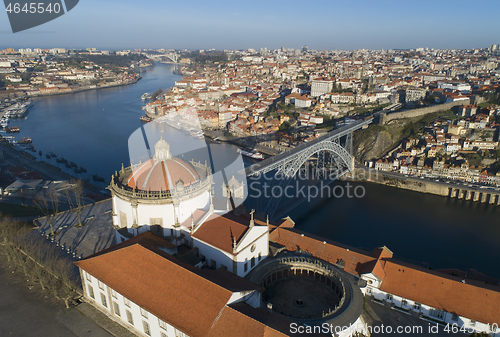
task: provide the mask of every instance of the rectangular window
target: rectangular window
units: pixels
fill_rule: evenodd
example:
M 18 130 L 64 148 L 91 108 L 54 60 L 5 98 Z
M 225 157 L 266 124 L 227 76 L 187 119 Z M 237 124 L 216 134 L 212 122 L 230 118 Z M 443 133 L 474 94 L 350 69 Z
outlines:
M 251 260 L 251 267 L 252 269 L 255 265 L 255 257 L 252 257 Z
M 89 281 L 91 281 L 91 275 L 89 273 L 85 272 L 86 276 L 86 279 Z
M 392 301 L 393 298 L 391 294 L 387 294 L 386 297 L 387 301 Z
M 104 286 L 103 281 L 102 283 L 99 279 L 98 281 L 98 285 L 100 289 L 104 290 Z
M 93 292 L 93 287 L 90 285 L 88 285 L 88 290 L 89 296 L 93 299 L 95 299 L 94 290 Z
M 403 306 L 407 306 L 408 302 L 407 304 L 407 300 L 402 300 L 401 305 Z
M 439 319 L 443 319 L 444 317 L 444 312 L 441 310 L 436 309 L 432 308 L 434 309 L 430 309 L 429 314 L 431 316 Z
M 130 307 L 130 300 L 124 297 L 123 300 L 124 300 L 124 304 L 128 307 Z
M 160 332 L 160 337 L 167 337 L 167 336 L 164 332 Z
M 180 331 L 176 329 L 175 332 L 175 337 L 187 337 L 187 335 Z
M 103 293 L 99 294 L 101 295 L 101 302 L 103 306 L 107 308 L 107 301 L 106 297 Z
M 115 313 L 118 316 L 120 316 L 120 309 L 118 303 L 114 302 L 113 301 L 113 305 Z
M 248 268 L 248 263 L 245 263 L 244 266 L 244 272 L 247 272 Z
M 142 323 L 143 321 L 143 325 L 144 333 L 148 335 L 151 335 L 149 324 L 149 323 L 143 320 Z
M 117 298 L 117 292 L 111 289 L 111 294 L 113 298 Z
M 160 319 L 158 319 L 159 323 L 159 326 L 164 329 L 167 330 L 168 324 L 162 320 Z
M 133 322 L 133 318 L 132 313 L 128 310 L 126 310 L 127 321 L 132 325 L 134 324 Z
M 367 294 L 370 295 L 372 292 L 371 288 L 368 288 L 367 290 Z
M 413 306 L 413 309 L 416 310 L 420 310 L 421 304 L 417 302 L 415 302 Z
M 471 320 L 470 322 L 470 326 L 473 327 L 476 325 L 476 321 L 475 320 Z
M 148 318 L 148 311 L 144 310 L 146 309 L 141 308 L 140 311 L 142 316 L 146 318 Z

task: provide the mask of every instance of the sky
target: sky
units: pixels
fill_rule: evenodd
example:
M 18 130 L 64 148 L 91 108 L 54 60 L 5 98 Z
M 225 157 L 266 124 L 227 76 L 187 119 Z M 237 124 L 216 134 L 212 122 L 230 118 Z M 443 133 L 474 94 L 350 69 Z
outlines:
M 493 44 L 500 44 L 500 25 L 498 21 L 500 10 L 500 0 L 477 1 L 447 0 L 419 1 L 393 0 L 259 1 L 214 1 L 108 0 L 81 0 L 75 8 L 61 17 L 37 27 L 17 33 L 12 33 L 6 12 L 0 14 L 0 48 L 47 48 L 51 47 L 72 48 L 86 48 L 91 47 L 110 50 L 141 48 L 204 49 L 220 49 L 300 48 L 304 45 L 316 50 L 391 49 L 404 49 L 424 47 L 442 49 L 486 48 Z

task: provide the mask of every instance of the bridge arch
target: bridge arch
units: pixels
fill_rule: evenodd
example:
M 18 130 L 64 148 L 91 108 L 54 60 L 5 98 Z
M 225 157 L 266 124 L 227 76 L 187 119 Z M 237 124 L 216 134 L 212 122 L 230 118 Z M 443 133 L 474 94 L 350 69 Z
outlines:
M 337 165 L 342 164 L 351 172 L 354 168 L 354 159 L 346 149 L 335 141 L 329 141 L 331 140 L 317 143 L 309 147 L 305 151 L 301 151 L 287 166 L 282 168 L 281 173 L 288 177 L 292 177 L 296 175 L 302 165 L 304 165 L 309 158 L 321 151 L 327 151 L 332 154 Z

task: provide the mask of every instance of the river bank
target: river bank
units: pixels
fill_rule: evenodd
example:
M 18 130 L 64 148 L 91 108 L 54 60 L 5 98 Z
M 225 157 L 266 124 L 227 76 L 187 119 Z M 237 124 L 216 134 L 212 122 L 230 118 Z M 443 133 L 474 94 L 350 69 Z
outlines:
M 456 182 L 445 182 L 438 179 L 433 180 L 420 177 L 416 177 L 408 176 L 393 172 L 388 172 L 373 170 L 368 170 L 361 168 L 355 168 L 354 179 L 347 177 L 342 180 L 358 181 L 362 181 L 394 187 L 401 189 L 430 194 L 451 198 L 470 200 L 475 202 L 486 203 L 494 205 L 500 205 L 500 191 L 495 190 L 486 186 L 478 187 L 469 186 L 465 184 Z
M 137 83 L 142 78 L 140 75 L 139 77 L 135 79 L 125 83 L 111 83 L 108 85 L 94 85 L 76 88 L 74 89 L 70 88 L 70 90 L 66 90 L 54 92 L 47 92 L 29 95 L 27 96 L 32 97 L 39 97 L 59 95 L 66 94 L 70 94 L 82 92 L 92 90 L 96 90 L 100 89 L 116 87 L 125 86 Z

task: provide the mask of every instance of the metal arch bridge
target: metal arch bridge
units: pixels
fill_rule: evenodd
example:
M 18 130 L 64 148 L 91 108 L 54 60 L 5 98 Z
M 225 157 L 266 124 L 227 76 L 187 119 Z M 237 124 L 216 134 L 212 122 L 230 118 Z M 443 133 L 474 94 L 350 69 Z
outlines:
M 309 142 L 301 144 L 295 148 L 272 157 L 250 166 L 245 169 L 245 173 L 247 177 L 263 175 L 272 171 L 276 171 L 275 177 L 282 175 L 280 180 L 279 178 L 278 186 L 283 186 L 287 184 L 288 180 L 300 173 L 304 169 L 305 165 L 310 158 L 316 155 L 318 163 L 323 172 L 326 163 L 324 155 L 327 151 L 338 168 L 336 176 L 337 178 L 349 172 L 353 172 L 354 168 L 353 143 L 353 132 L 371 123 L 374 119 L 370 117 L 364 120 L 360 120 L 327 133 Z M 261 200 L 265 203 L 261 210 L 274 218 L 277 214 L 275 214 L 281 198 L 270 198 L 270 200 Z M 344 138 L 344 142 L 340 141 Z
M 299 169 L 304 164 L 306 160 L 319 151 L 327 151 L 347 165 L 351 172 L 354 168 L 354 158 L 352 154 L 352 136 L 353 132 L 371 123 L 372 119 L 360 120 L 349 125 L 347 125 L 330 132 L 311 141 L 300 145 L 290 150 L 264 160 L 256 164 L 250 166 L 245 169 L 246 176 L 253 176 L 266 173 L 275 170 L 288 178 L 295 176 Z M 343 136 L 347 136 L 345 147 L 341 145 L 339 141 Z

